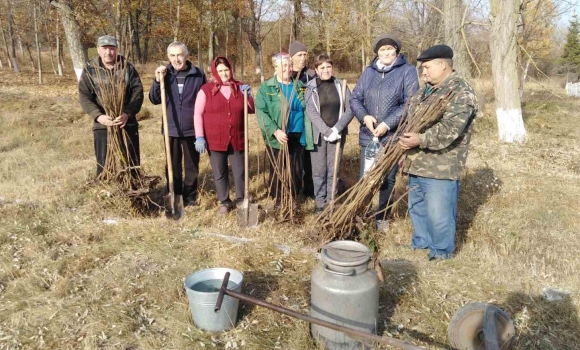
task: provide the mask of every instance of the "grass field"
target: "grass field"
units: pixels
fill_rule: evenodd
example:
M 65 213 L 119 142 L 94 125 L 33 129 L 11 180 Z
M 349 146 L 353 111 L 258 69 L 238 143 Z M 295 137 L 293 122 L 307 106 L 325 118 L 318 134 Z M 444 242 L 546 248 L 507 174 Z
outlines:
M 190 273 L 209 267 L 229 267 L 245 272 L 244 293 L 308 314 L 310 307 L 310 273 L 316 262 L 316 245 L 309 237 L 309 228 L 316 226 L 313 200 L 303 202 L 304 224 L 298 225 L 281 224 L 268 215 L 255 230 L 237 228 L 235 213 L 217 220 L 217 202 L 207 155 L 202 156 L 200 179 L 201 191 L 200 206 L 186 211 L 184 221 L 169 221 L 157 212 L 144 216 L 135 214 L 125 200 L 115 195 L 115 190 L 91 182 L 95 166 L 90 121 L 77 102 L 76 84 L 72 76 L 61 78 L 46 75 L 47 83 L 38 87 L 31 71 L 16 75 L 5 69 L 0 73 L 0 349 L 316 349 L 306 323 L 243 303 L 237 328 L 221 334 L 204 333 L 193 326 L 182 280 Z M 451 316 L 467 302 L 491 302 L 505 309 L 515 320 L 517 331 L 516 349 L 580 349 L 579 304 L 580 234 L 580 143 L 580 100 L 557 97 L 533 82 L 526 87 L 524 113 L 529 138 L 524 144 L 502 144 L 498 142 L 490 83 L 483 81 L 475 83 L 485 115 L 476 122 L 467 168 L 461 182 L 458 225 L 458 249 L 454 260 L 428 262 L 426 253 L 407 249 L 412 228 L 402 200 L 389 234 L 373 236 L 385 269 L 385 284 L 381 287 L 380 332 L 433 349 L 448 349 L 447 328 Z M 142 165 L 147 174 L 163 175 L 164 157 L 158 106 L 152 106 L 146 98 L 140 124 Z M 264 186 L 263 141 L 259 138 L 256 119 L 251 118 L 251 190 L 257 202 L 266 203 Z M 342 179 L 352 186 L 358 171 L 357 124 L 352 123 L 343 161 Z M 544 286 L 570 291 L 570 296 L 559 302 L 549 302 L 541 296 Z M 139 67 L 147 94 L 154 66 Z M 252 240 L 245 243 L 224 239 L 216 234 Z M 564 95 L 562 87 L 546 82 L 557 94 Z M 405 191 L 405 178 L 399 178 L 398 193 Z M 157 196 L 164 191 L 160 183 Z

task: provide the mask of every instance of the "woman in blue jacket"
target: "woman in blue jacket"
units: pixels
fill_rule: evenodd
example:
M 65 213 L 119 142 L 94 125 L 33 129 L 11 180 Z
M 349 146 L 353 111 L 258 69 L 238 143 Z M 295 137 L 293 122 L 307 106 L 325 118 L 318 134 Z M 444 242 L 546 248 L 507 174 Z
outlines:
M 361 124 L 359 135 L 359 144 L 361 148 L 361 167 L 360 176 L 363 176 L 365 148 L 372 142 L 372 137 L 378 137 L 383 146 L 397 141 L 394 136 L 404 111 L 407 100 L 418 90 L 418 76 L 415 67 L 407 62 L 405 57 L 401 52 L 401 41 L 392 34 L 381 34 L 374 40 L 373 49 L 377 56 L 369 66 L 365 68 L 354 89 L 350 101 L 350 106 L 352 111 Z M 388 230 L 388 218 L 391 210 L 385 210 L 392 202 L 391 198 L 395 185 L 395 179 L 399 166 L 395 166 L 385 178 L 380 188 L 378 209 L 375 217 L 378 229 L 384 232 Z

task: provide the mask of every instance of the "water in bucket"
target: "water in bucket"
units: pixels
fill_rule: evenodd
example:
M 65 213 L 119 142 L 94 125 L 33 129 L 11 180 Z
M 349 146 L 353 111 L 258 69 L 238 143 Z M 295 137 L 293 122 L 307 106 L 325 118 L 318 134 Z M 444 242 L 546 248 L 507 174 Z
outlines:
M 242 288 L 243 274 L 236 270 L 225 268 L 215 268 L 198 271 L 190 275 L 185 279 L 184 284 L 188 298 L 193 320 L 196 327 L 207 331 L 218 332 L 226 330 L 235 326 L 237 322 L 237 316 L 239 304 L 239 300 L 228 296 L 224 296 L 222 307 L 220 311 L 215 314 L 214 310 L 218 295 L 226 272 L 230 272 L 230 277 L 227 288 L 234 291 L 241 293 Z

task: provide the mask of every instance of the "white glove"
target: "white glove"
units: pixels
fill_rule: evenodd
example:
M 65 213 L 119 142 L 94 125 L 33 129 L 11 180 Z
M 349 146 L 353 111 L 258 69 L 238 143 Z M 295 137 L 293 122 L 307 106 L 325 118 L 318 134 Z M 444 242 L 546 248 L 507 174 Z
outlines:
M 332 132 L 330 136 L 327 139 L 328 142 L 334 142 L 342 138 L 341 137 L 341 136 L 336 128 L 333 127 L 331 130 Z

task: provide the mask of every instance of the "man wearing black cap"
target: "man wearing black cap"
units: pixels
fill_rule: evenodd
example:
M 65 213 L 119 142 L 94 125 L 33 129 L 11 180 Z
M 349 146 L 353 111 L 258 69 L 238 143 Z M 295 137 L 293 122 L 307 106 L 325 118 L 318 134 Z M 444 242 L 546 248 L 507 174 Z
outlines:
M 448 45 L 435 45 L 422 53 L 417 60 L 421 62 L 422 76 L 426 85 L 414 95 L 410 102 L 408 115 L 413 115 L 419 106 L 433 104 L 448 95 L 449 103 L 439 120 L 432 126 L 420 133 L 405 133 L 398 142 L 407 151 L 403 164 L 403 172 L 409 174 L 409 212 L 414 229 L 411 246 L 415 249 L 429 249 L 429 260 L 451 258 L 455 248 L 456 217 L 460 175 L 464 169 L 474 120 L 478 112 L 477 98 L 471 86 L 453 70 L 453 51 Z
M 136 166 L 140 165 L 140 157 L 138 123 L 136 117 L 141 108 L 144 99 L 142 83 L 138 73 L 133 65 L 126 61 L 125 57 L 118 54 L 117 41 L 115 37 L 108 35 L 98 37 L 97 48 L 99 56 L 89 61 L 82 73 L 79 82 L 79 98 L 82 109 L 93 119 L 94 148 L 97 164 L 96 173 L 98 177 L 101 173 L 106 160 L 107 146 L 107 126 L 119 126 L 125 129 L 129 142 L 124 146 L 128 148 L 131 165 Z M 107 79 L 106 70 L 113 71 L 124 67 L 126 88 L 123 105 L 123 113 L 115 118 L 107 115 L 95 92 L 95 86 L 98 80 L 96 75 L 100 75 L 102 79 Z
M 308 55 L 306 46 L 299 41 L 295 41 L 290 44 L 289 51 L 289 55 L 291 59 L 292 73 L 292 79 L 298 79 L 305 85 L 311 80 L 315 78 L 316 74 L 313 70 L 308 68 L 307 65 Z M 302 187 L 303 191 L 303 195 L 310 197 L 314 197 L 314 190 L 310 151 L 304 149 L 302 156 L 302 163 L 304 175 L 303 176 L 303 182 Z

